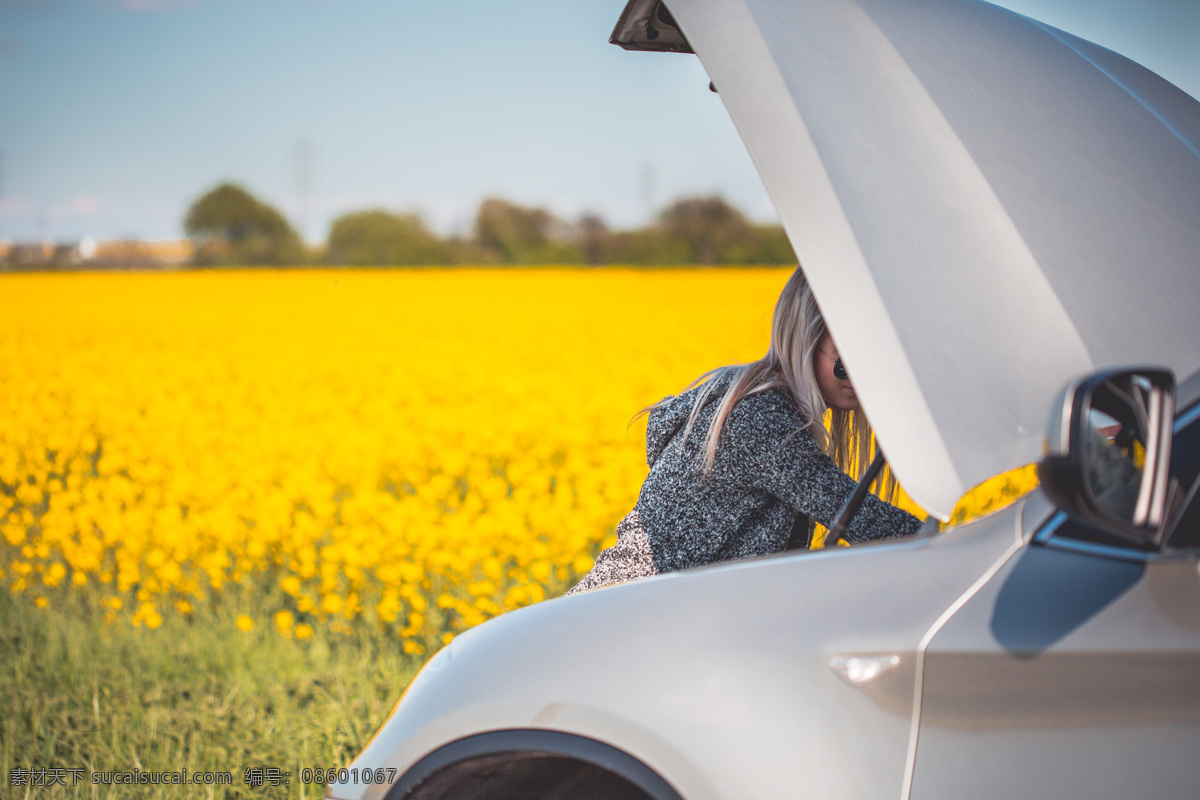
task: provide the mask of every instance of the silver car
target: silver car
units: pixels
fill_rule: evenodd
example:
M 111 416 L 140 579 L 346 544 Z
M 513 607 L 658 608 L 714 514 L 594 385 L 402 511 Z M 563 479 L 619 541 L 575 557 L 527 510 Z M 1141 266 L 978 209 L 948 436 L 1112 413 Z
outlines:
M 611 39 L 625 48 L 697 53 L 736 124 L 779 211 L 893 469 L 914 500 L 943 520 L 965 490 L 994 474 L 1039 460 L 1040 489 L 989 517 L 901 542 L 770 556 L 659 576 L 511 612 L 460 636 L 428 662 L 383 728 L 329 794 L 337 798 L 567 798 L 687 800 L 775 798 L 1200 798 L 1200 397 L 1200 102 L 1118 54 L 1020 15 L 974 0 L 669 0 L 629 0 Z

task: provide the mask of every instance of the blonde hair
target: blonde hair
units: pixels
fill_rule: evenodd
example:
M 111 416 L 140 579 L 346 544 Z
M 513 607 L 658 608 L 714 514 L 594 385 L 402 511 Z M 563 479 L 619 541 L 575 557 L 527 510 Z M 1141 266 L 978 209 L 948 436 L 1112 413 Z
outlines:
M 813 362 L 819 344 L 827 331 L 823 317 L 801 268 L 797 267 L 783 288 L 774 310 L 769 350 L 763 358 L 747 364 L 718 367 L 699 376 L 687 389 L 704 384 L 686 422 L 683 438 L 689 435 L 713 389 L 722 378 L 731 375 L 732 380 L 719 403 L 704 441 L 704 465 L 706 474 L 712 470 L 720 433 L 731 411 L 740 400 L 755 393 L 777 388 L 786 391 L 798 406 L 804 421 L 793 434 L 809 428 L 818 446 L 844 471 L 858 480 L 870 464 L 875 446 L 873 432 L 864 414 L 860 410 L 846 411 L 828 407 L 818 387 Z M 895 496 L 896 482 L 890 470 L 884 469 L 873 484 L 876 491 L 889 499 Z M 661 404 L 655 404 L 638 413 L 647 413 Z M 829 413 L 828 431 L 823 421 Z

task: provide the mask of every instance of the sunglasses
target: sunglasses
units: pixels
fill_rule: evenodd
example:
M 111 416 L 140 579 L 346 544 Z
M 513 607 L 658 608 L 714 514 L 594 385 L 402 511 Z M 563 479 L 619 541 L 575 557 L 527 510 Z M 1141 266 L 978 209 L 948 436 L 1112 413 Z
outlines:
M 835 359 L 829 356 L 821 350 L 821 354 L 833 361 L 834 365 L 832 370 L 834 377 L 840 380 L 844 380 L 848 379 L 848 373 L 843 365 L 840 357 Z

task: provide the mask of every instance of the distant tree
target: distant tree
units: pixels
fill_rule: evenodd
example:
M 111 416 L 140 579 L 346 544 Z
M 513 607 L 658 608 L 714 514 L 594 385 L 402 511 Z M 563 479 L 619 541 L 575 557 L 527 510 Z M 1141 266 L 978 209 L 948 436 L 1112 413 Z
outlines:
M 378 209 L 347 213 L 335 220 L 331 227 L 325 260 L 331 263 L 353 265 L 433 265 L 449 263 L 449 250 L 416 214 L 397 214 Z
M 279 211 L 256 198 L 240 186 L 230 183 L 223 183 L 200 197 L 189 208 L 184 225 L 187 234 L 195 243 L 196 262 L 256 265 L 299 263 L 307 260 L 307 252 L 299 236 Z
M 750 237 L 745 243 L 728 248 L 721 254 L 720 263 L 740 264 L 793 265 L 799 262 L 781 225 L 754 225 Z
M 473 236 L 451 236 L 443 241 L 447 254 L 447 263 L 458 265 L 493 265 L 502 263 L 500 257 L 495 251 L 482 247 Z
M 570 227 L 543 209 L 525 207 L 497 198 L 488 198 L 483 201 L 477 214 L 475 226 L 475 238 L 480 247 L 495 254 L 501 263 L 520 264 L 579 263 L 584 260 L 580 249 L 570 241 L 572 232 Z
M 612 233 L 606 250 L 606 263 L 619 265 L 642 266 L 663 266 L 693 263 L 693 256 L 687 243 L 681 239 L 666 236 L 659 225 L 646 228 Z
M 659 218 L 659 225 L 666 236 L 685 243 L 689 252 L 688 261 L 709 265 L 731 262 L 721 257 L 728 251 L 748 245 L 753 238 L 753 229 L 742 213 L 718 196 L 679 199 L 663 211 Z

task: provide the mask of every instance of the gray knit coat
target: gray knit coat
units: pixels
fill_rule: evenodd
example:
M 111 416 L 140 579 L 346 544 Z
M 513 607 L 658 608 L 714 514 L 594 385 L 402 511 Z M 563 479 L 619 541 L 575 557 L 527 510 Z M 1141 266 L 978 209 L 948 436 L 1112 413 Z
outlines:
M 793 399 L 782 389 L 770 389 L 742 398 L 730 412 L 719 436 L 712 472 L 704 474 L 704 443 L 713 415 L 733 376 L 726 374 L 713 386 L 691 431 L 683 436 L 687 419 L 704 386 L 698 386 L 663 403 L 649 414 L 647 434 L 647 459 L 650 469 L 634 509 L 617 525 L 618 543 L 602 552 L 588 575 L 567 594 L 638 578 L 715 562 L 772 553 L 785 549 L 795 525 L 807 532 L 810 517 L 829 528 L 856 485 L 817 445 Z M 921 524 L 917 518 L 869 494 L 843 536 L 851 543 L 913 535 Z M 800 536 L 799 546 L 808 547 L 808 537 Z

